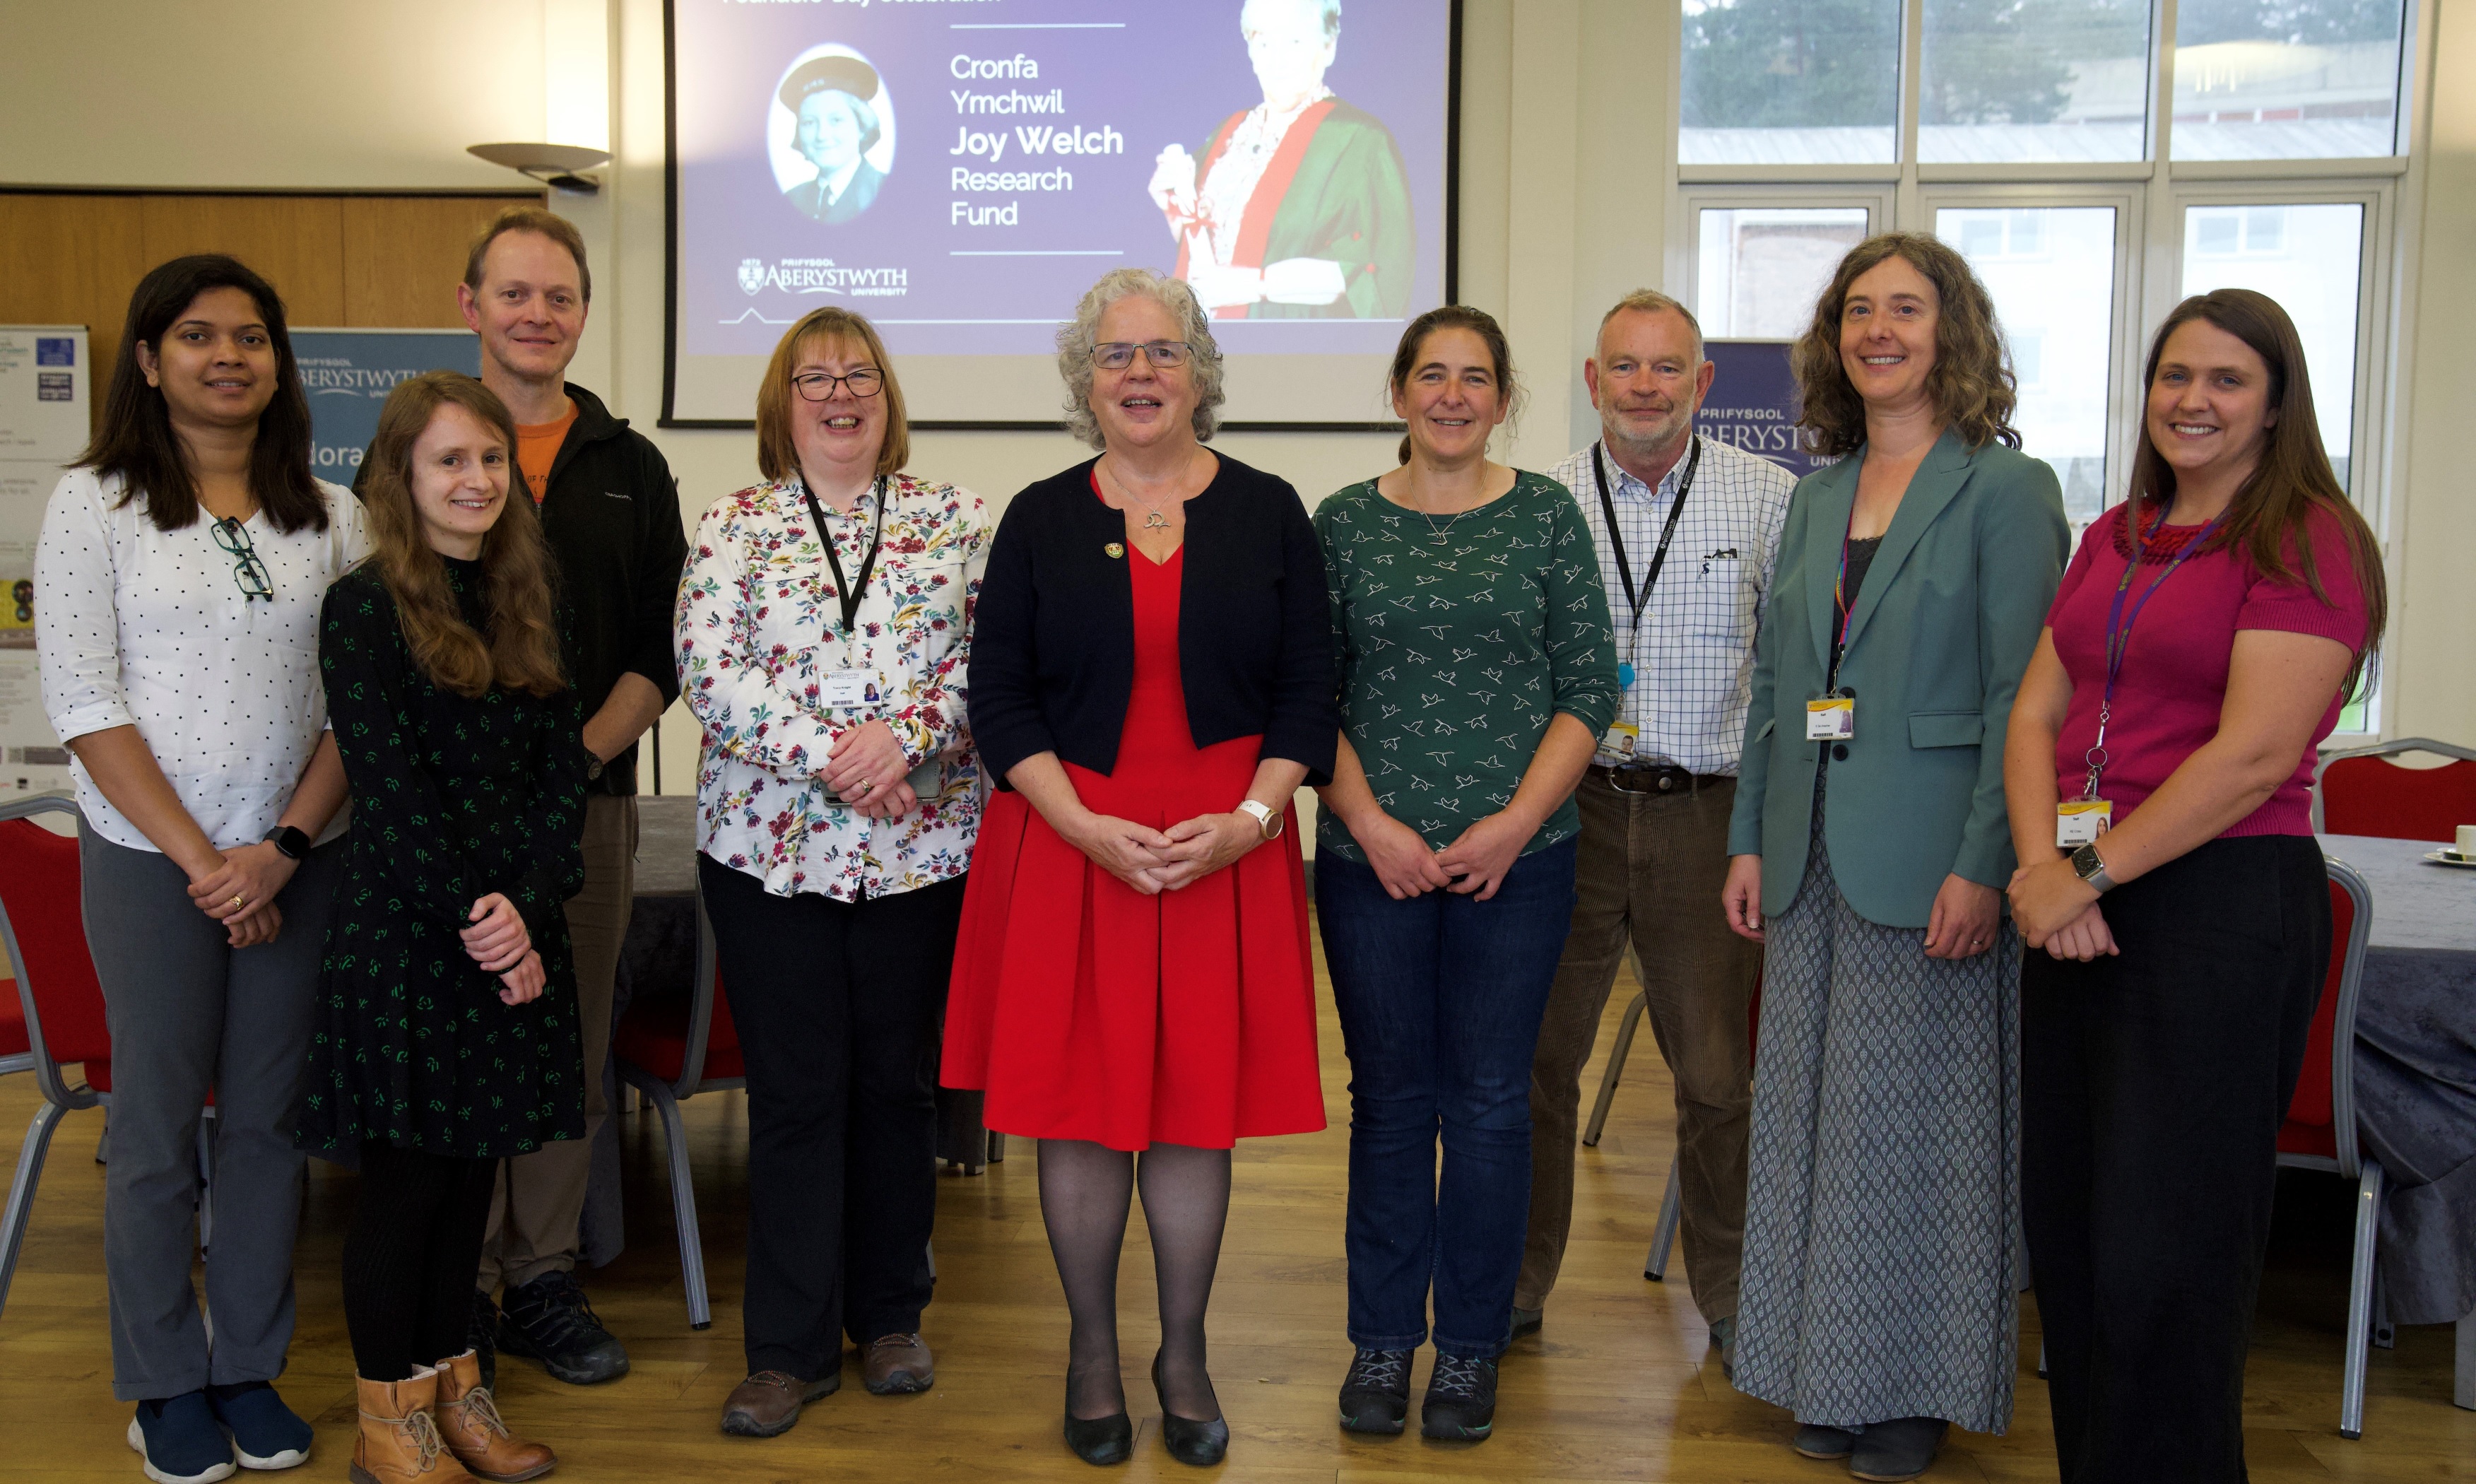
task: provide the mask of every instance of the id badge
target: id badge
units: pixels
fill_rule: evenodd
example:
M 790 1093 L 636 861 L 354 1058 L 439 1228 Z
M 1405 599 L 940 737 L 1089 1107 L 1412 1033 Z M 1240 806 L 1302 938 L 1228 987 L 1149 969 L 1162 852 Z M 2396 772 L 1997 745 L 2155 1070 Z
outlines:
M 1620 721 L 1612 724 L 1600 739 L 1600 751 L 1608 754 L 1629 758 L 1635 755 L 1638 748 L 1640 730 L 1636 725 Z
M 2058 805 L 2056 842 L 2058 848 L 2068 849 L 2093 842 L 2111 827 L 2112 801 L 2078 799 L 2061 802 Z
M 856 669 L 827 671 L 821 688 L 821 704 L 829 709 L 857 709 L 878 704 L 880 699 L 877 675 L 872 671 Z
M 1806 739 L 1820 741 L 1849 740 L 1854 735 L 1854 697 L 1824 697 L 1806 703 Z

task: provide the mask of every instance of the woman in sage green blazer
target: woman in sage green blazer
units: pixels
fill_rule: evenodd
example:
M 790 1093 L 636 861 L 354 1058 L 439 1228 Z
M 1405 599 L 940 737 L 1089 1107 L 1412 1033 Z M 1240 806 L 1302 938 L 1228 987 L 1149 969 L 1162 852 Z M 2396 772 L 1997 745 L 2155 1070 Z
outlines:
M 2008 711 L 2067 557 L 2068 534 L 2054 473 L 2015 447 L 2013 388 L 1989 297 L 1957 254 L 1931 236 L 1885 234 L 1845 258 L 1795 356 L 1809 427 L 1841 461 L 1800 482 L 1783 534 L 1773 598 L 1759 637 L 1724 903 L 1733 928 L 1769 945 L 1752 1110 L 1745 1272 L 1733 1376 L 1740 1389 L 1795 1412 L 1799 1453 L 1849 1461 L 1868 1479 L 1909 1478 L 1928 1466 L 1947 1425 L 2000 1432 L 2009 1421 L 2018 1337 L 2014 1254 L 2018 1241 L 2018 940 L 1999 914 L 2014 860 L 2002 786 Z

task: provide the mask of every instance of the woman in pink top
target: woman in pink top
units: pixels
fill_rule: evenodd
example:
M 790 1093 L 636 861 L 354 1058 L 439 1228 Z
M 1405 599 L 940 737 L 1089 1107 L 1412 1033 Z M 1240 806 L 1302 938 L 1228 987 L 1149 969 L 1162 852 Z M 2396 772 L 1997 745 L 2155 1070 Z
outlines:
M 2092 525 L 2063 581 L 2010 718 L 2006 761 L 2007 802 L 2019 862 L 2009 896 L 2029 951 L 2022 977 L 2024 1216 L 2051 1373 L 2049 1391 L 2063 1480 L 2242 1480 L 2241 1372 L 2271 1211 L 2275 1144 L 2327 967 L 2331 930 L 2324 865 L 2311 831 L 2308 796 L 2317 743 L 2329 734 L 2384 628 L 2384 583 L 2376 541 L 2340 488 L 2321 444 L 2300 340 L 2287 313 L 2263 294 L 2229 288 L 2183 302 L 2162 326 L 2148 358 L 2146 410 L 2128 500 Z

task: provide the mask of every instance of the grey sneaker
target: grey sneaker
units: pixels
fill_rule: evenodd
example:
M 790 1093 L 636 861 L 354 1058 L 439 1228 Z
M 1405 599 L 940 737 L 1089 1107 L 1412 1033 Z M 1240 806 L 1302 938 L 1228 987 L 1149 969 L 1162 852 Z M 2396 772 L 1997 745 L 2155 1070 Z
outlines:
M 1515 1340 L 1540 1332 L 1544 1323 L 1544 1308 L 1524 1308 L 1517 1305 L 1512 1309 L 1509 1338 Z
M 1792 1444 L 1794 1450 L 1805 1458 L 1829 1461 L 1850 1458 L 1859 1434 L 1855 1431 L 1814 1424 L 1799 1425 Z
M 1894 1484 L 1917 1477 L 1930 1466 L 1949 1424 L 1944 1420 L 1930 1418 L 1908 1418 L 1869 1423 L 1857 1440 L 1848 1463 L 1853 1477 L 1874 1484 Z

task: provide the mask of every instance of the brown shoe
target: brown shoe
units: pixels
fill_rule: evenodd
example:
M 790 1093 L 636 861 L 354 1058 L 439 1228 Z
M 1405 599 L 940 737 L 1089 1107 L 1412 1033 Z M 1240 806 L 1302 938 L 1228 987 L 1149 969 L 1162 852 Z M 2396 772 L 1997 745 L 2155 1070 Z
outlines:
M 438 1378 L 435 1371 L 422 1370 L 404 1381 L 379 1382 L 357 1377 L 359 1429 L 348 1473 L 353 1484 L 476 1484 L 447 1450 L 432 1412 Z
M 919 1333 L 897 1333 L 879 1337 L 866 1348 L 863 1365 L 864 1385 L 869 1394 L 880 1396 L 924 1393 L 934 1384 L 933 1355 Z
M 438 1362 L 434 1414 L 438 1428 L 450 1452 L 470 1473 L 494 1484 L 519 1484 L 551 1472 L 558 1462 L 551 1447 L 513 1436 L 499 1415 L 491 1389 L 482 1384 L 478 1352 L 470 1350 Z
M 823 1398 L 840 1388 L 839 1368 L 810 1382 L 782 1372 L 770 1370 L 752 1373 L 735 1388 L 727 1400 L 721 1426 L 727 1434 L 749 1437 L 775 1437 L 790 1429 L 798 1421 L 803 1404 Z

